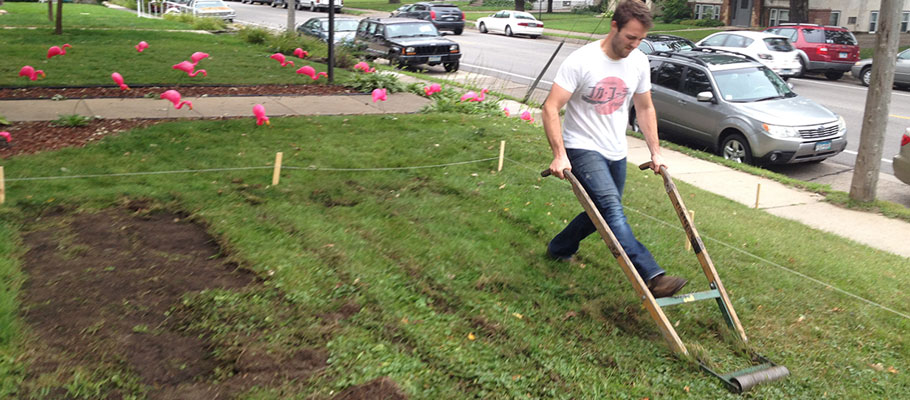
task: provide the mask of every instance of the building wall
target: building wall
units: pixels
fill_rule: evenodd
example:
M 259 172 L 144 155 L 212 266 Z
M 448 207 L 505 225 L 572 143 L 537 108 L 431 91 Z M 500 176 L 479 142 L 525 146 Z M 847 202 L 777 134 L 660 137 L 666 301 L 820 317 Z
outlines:
M 868 32 L 871 20 L 871 12 L 879 10 L 881 0 L 809 0 L 809 23 L 815 23 L 825 25 L 829 25 L 831 14 L 839 11 L 840 15 L 837 24 L 855 32 Z M 754 0 L 751 21 L 752 27 L 759 27 L 768 26 L 773 12 L 779 15 L 784 12 L 789 13 L 790 0 Z M 694 9 L 696 4 L 721 4 L 721 19 L 728 25 L 732 24 L 732 12 L 738 0 L 695 0 L 688 3 Z M 904 0 L 903 13 L 910 13 L 910 0 Z M 903 32 L 910 32 L 910 22 Z M 898 17 L 900 22 L 902 15 Z

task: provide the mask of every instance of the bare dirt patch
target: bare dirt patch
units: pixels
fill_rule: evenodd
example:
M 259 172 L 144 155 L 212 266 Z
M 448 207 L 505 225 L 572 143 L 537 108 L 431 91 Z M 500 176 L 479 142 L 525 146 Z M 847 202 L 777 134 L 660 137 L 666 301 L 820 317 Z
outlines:
M 60 208 L 27 220 L 28 230 L 22 237 L 28 249 L 22 264 L 27 277 L 20 294 L 21 313 L 31 336 L 22 357 L 28 367 L 21 393 L 26 397 L 43 392 L 50 398 L 69 398 L 88 395 L 92 398 L 118 398 L 138 392 L 150 399 L 231 399 L 253 387 L 274 388 L 298 385 L 325 369 L 329 353 L 325 348 L 300 346 L 274 352 L 258 333 L 232 336 L 232 348 L 224 348 L 208 334 L 186 328 L 186 320 L 197 316 L 180 313 L 188 295 L 214 290 L 226 290 L 239 293 L 260 290 L 259 279 L 253 273 L 227 261 L 216 244 L 203 227 L 176 213 L 150 212 L 148 204 L 136 200 L 125 207 L 88 214 L 74 214 Z M 347 389 L 334 398 L 353 399 L 406 398 L 392 380 L 385 378 Z M 332 337 L 331 326 L 361 310 L 357 303 L 349 303 L 333 314 L 321 317 L 329 328 L 319 332 L 317 336 Z M 295 311 L 290 307 L 275 310 L 276 318 Z

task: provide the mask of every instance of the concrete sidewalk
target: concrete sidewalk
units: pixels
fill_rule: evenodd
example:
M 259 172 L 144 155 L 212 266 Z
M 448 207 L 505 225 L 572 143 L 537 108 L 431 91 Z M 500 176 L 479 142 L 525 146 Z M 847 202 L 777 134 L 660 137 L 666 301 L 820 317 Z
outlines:
M 388 101 L 373 103 L 370 95 L 197 97 L 185 99 L 193 102 L 193 111 L 185 107 L 178 111 L 166 100 L 135 98 L 130 99 L 112 98 L 55 101 L 49 100 L 0 100 L 0 112 L 11 121 L 29 121 L 54 120 L 59 116 L 72 114 L 93 115 L 114 119 L 143 118 L 163 118 L 252 117 L 252 105 L 263 104 L 269 116 L 310 115 L 359 115 L 389 113 L 415 113 L 429 103 L 429 99 L 409 93 L 396 93 L 388 96 Z M 844 209 L 825 203 L 821 196 L 789 187 L 771 180 L 691 157 L 675 151 L 664 149 L 664 155 L 675 179 L 728 198 L 750 207 L 755 206 L 757 185 L 761 184 L 759 207 L 767 212 L 885 251 L 910 258 L 910 246 L 906 243 L 910 235 L 910 223 L 888 218 L 875 214 Z M 630 137 L 629 163 L 639 164 L 651 160 L 646 145 L 642 140 Z M 515 113 L 529 107 L 513 101 L 502 101 Z M 402 81 L 419 81 L 415 78 L 402 76 Z M 535 118 L 539 121 L 539 110 L 532 110 Z

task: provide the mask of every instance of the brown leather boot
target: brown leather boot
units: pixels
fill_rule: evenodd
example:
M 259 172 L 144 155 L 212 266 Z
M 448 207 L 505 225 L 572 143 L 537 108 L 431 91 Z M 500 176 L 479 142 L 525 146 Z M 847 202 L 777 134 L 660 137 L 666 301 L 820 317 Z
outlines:
M 655 298 L 668 297 L 674 295 L 689 282 L 685 279 L 678 277 L 663 275 L 658 275 L 650 280 L 647 284 L 647 286 Z

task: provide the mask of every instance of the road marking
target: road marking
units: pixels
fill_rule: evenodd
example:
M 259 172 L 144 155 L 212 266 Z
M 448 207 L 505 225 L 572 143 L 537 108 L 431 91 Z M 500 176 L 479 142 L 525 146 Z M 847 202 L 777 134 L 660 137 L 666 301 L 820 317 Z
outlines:
M 890 117 L 898 118 L 910 120 L 910 117 L 905 116 L 895 115 L 891 114 Z
M 851 154 L 852 155 L 857 156 L 858 154 L 857 152 L 848 150 L 844 150 L 843 153 Z M 882 162 L 889 163 L 893 163 L 893 160 L 881 159 Z
M 491 71 L 502 74 L 519 78 L 525 79 L 531 81 L 533 81 L 537 78 L 529 77 L 509 72 L 501 70 L 470 64 L 462 63 L 462 65 L 467 66 L 473 68 Z M 543 80 L 539 82 L 552 85 L 554 82 Z

